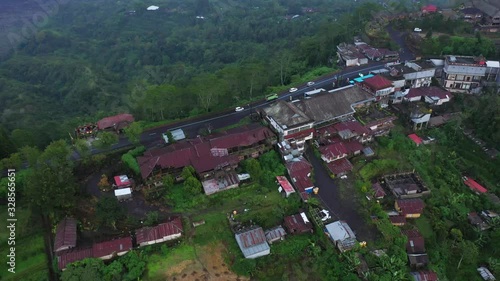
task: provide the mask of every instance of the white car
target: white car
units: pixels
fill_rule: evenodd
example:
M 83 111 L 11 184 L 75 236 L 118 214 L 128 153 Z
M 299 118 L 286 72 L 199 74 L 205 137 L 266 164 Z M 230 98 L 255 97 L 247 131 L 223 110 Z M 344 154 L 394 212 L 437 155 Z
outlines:
M 328 220 L 332 218 L 331 217 L 328 210 L 322 209 L 324 210 L 319 211 L 319 216 L 323 222 Z
M 418 28 L 414 28 L 414 32 L 422 32 L 422 29 Z
M 311 86 L 315 84 L 315 82 L 311 81 L 312 82 L 307 82 L 307 86 Z
M 235 112 L 239 112 L 244 110 L 244 108 L 242 107 L 236 107 L 235 110 Z
M 289 91 L 290 93 L 295 92 L 299 89 L 295 88 L 290 88 Z

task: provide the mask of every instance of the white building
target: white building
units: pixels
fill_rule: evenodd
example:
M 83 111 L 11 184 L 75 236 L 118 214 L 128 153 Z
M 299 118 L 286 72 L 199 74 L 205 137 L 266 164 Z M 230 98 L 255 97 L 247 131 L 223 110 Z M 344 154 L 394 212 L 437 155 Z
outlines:
M 487 66 L 486 61 L 483 57 L 461 56 L 454 56 L 450 55 L 445 57 L 445 62 L 443 72 L 443 85 L 449 92 L 460 92 L 467 93 L 474 92 L 480 89 L 481 79 L 486 76 Z

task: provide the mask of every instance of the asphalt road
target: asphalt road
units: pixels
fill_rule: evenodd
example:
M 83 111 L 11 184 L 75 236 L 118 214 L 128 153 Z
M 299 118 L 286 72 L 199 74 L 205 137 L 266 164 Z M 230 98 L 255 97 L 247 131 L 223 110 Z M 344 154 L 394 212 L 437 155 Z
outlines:
M 362 216 L 358 212 L 359 207 L 355 199 L 355 190 L 345 190 L 341 191 L 339 187 L 335 182 L 341 180 L 339 179 L 334 180 L 330 176 L 328 171 L 323 165 L 323 161 L 315 156 L 311 148 L 309 148 L 305 155 L 312 165 L 314 170 L 315 186 L 319 187 L 318 199 L 328 208 L 333 219 L 346 221 L 355 233 L 359 241 L 374 241 L 376 236 L 376 231 L 371 224 L 367 224 Z
M 388 25 L 386 29 L 390 36 L 393 41 L 397 43 L 400 47 L 400 61 L 414 60 L 415 56 L 408 47 L 405 40 L 406 32 L 401 32 L 397 30 L 393 29 L 392 25 Z

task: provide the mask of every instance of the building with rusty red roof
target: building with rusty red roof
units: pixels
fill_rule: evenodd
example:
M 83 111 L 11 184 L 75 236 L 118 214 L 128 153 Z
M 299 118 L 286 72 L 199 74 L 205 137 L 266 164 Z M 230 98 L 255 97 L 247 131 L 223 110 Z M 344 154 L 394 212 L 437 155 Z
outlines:
M 295 158 L 290 161 L 286 163 L 286 167 L 293 184 L 299 193 L 299 194 L 303 201 L 307 202 L 308 199 L 313 190 L 314 185 L 310 177 L 312 172 L 312 165 L 306 160 L 302 157 L 298 157 L 300 158 Z
M 376 75 L 376 76 L 365 79 L 361 84 L 363 88 L 367 90 L 379 100 L 383 97 L 385 97 L 389 95 L 394 92 L 394 88 L 392 82 L 386 78 L 380 75 Z
M 347 157 L 348 153 L 347 149 L 342 142 L 336 142 L 338 143 L 333 143 L 319 148 L 319 153 L 320 151 L 322 160 L 328 163 L 335 161 L 339 159 Z
M 309 220 L 304 212 L 301 212 L 301 213 L 290 216 L 285 217 L 284 220 L 284 225 L 287 230 L 290 234 L 294 234 L 311 233 L 313 232 L 313 226 L 311 222 Z
M 156 226 L 152 227 L 144 227 L 140 229 L 136 230 L 136 241 L 139 246 L 143 246 L 150 245 L 176 239 L 181 237 L 183 230 L 182 222 L 179 216 L 168 222 L 162 223 Z
M 411 272 L 411 276 L 413 277 L 414 281 L 438 281 L 438 277 L 436 272 L 428 270 L 424 270 L 424 271 Z
M 404 96 L 404 100 L 412 102 L 417 101 L 421 101 L 423 97 L 426 102 L 433 105 L 442 105 L 442 104 L 450 101 L 452 96 L 451 93 L 438 87 L 432 86 L 431 87 L 427 87 L 413 88 L 409 89 L 408 93 Z
M 425 206 L 423 200 L 416 198 L 412 198 L 414 199 L 404 199 L 396 200 L 395 203 L 395 207 L 398 212 L 402 215 L 403 215 L 407 218 L 419 218 L 422 213 Z
M 54 246 L 54 252 L 58 252 L 70 249 L 76 247 L 77 237 L 77 221 L 72 218 L 65 218 L 57 225 Z
M 243 232 L 235 234 L 235 238 L 245 258 L 252 259 L 271 254 L 270 253 L 270 248 L 263 230 L 261 227 L 256 227 L 251 229 L 243 231 Z
M 352 171 L 353 167 L 352 163 L 346 158 L 342 158 L 340 159 L 326 164 L 326 165 L 329 171 L 335 176 L 342 176 L 346 174 L 351 171 Z
M 380 184 L 380 183 L 377 182 L 372 185 L 372 190 L 374 198 L 379 199 L 383 199 L 385 197 L 386 193 Z
M 478 194 L 487 192 L 487 189 L 485 188 L 481 185 L 471 178 L 465 177 L 463 177 L 464 184 L 468 186 L 471 190 Z
M 130 114 L 120 114 L 114 116 L 106 117 L 102 119 L 97 122 L 97 126 L 99 130 L 113 130 L 117 131 L 122 129 L 126 127 L 135 121 L 134 117 Z
M 58 267 L 59 269 L 64 271 L 68 265 L 74 262 L 82 260 L 88 258 L 93 258 L 93 249 L 91 248 L 85 248 L 81 249 L 73 249 L 66 251 L 61 252 L 57 257 L 58 263 Z
M 429 13 L 436 13 L 438 10 L 437 6 L 432 4 L 428 4 L 430 5 L 427 5 L 421 8 L 422 13 L 426 14 Z
M 253 124 L 236 128 L 206 137 L 199 137 L 195 139 L 179 142 L 160 149 L 153 149 L 145 152 L 143 156 L 137 158 L 139 164 L 142 177 L 146 179 L 155 174 L 161 174 L 165 172 L 175 174 L 180 173 L 183 167 L 192 166 L 195 170 L 200 178 L 205 178 L 206 175 L 210 175 L 213 171 L 225 169 L 235 168 L 240 161 L 246 157 L 257 157 L 262 153 L 269 150 L 275 142 L 276 137 L 269 128 L 257 124 Z
M 132 238 L 130 236 L 111 240 L 98 243 L 94 243 L 92 250 L 94 258 L 99 258 L 105 260 L 110 259 L 116 256 L 121 256 L 125 254 L 133 248 L 132 242 Z

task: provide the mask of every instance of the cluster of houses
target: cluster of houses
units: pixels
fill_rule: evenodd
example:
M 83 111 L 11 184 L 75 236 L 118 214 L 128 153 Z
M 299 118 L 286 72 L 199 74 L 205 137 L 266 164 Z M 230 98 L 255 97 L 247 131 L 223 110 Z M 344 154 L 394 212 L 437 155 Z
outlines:
M 96 258 L 104 260 L 108 260 L 124 255 L 133 249 L 135 244 L 138 247 L 160 243 L 180 238 L 183 231 L 183 225 L 180 217 L 175 217 L 168 221 L 153 227 L 144 227 L 135 231 L 135 236 L 129 236 L 117 238 L 100 242 L 93 243 L 90 245 L 77 245 L 77 221 L 72 218 L 65 218 L 57 225 L 53 250 L 57 258 L 58 266 L 59 270 L 64 270 L 71 263 L 88 258 Z
M 312 233 L 314 227 L 310 220 L 304 212 L 285 217 L 283 223 L 284 227 L 280 225 L 265 231 L 260 226 L 254 226 L 240 230 L 235 233 L 235 238 L 245 258 L 252 259 L 271 254 L 270 245 L 275 242 L 284 240 L 286 235 L 298 235 Z M 340 220 L 324 225 L 325 233 L 331 240 L 338 249 L 342 252 L 348 251 L 358 244 L 355 234 L 346 222 Z
M 355 39 L 353 44 L 344 43 L 340 43 L 337 47 L 337 55 L 339 59 L 339 62 L 348 67 L 351 66 L 357 66 L 361 65 L 368 64 L 369 60 L 374 61 L 380 61 L 385 59 L 390 60 L 397 60 L 399 57 L 399 53 L 385 48 L 375 48 L 364 42 L 359 39 Z
M 468 22 L 476 23 L 479 29 L 485 32 L 498 32 L 500 29 L 500 3 L 495 0 L 469 0 L 464 3 L 464 7 L 460 11 L 464 20 Z
M 134 117 L 130 114 L 123 113 L 125 114 L 119 114 L 114 116 L 106 117 L 100 120 L 95 123 L 90 123 L 80 126 L 75 129 L 75 136 L 78 138 L 83 138 L 92 137 L 96 135 L 100 131 L 108 131 L 119 132 L 125 128 L 129 125 L 135 121 Z

